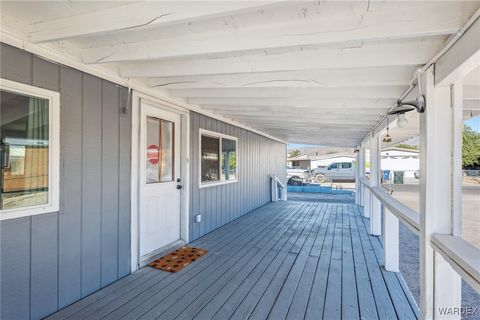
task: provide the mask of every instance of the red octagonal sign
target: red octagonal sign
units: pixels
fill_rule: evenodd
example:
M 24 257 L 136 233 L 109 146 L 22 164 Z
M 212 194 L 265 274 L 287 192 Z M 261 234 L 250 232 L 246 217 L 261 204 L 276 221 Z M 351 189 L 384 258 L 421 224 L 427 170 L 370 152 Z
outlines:
M 147 160 L 152 164 L 157 164 L 159 161 L 159 147 L 156 145 L 152 145 L 154 144 L 147 146 Z

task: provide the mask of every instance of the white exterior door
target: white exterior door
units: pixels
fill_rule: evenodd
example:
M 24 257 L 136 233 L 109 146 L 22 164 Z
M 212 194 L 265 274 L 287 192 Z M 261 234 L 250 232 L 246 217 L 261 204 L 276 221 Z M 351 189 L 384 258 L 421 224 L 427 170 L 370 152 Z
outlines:
M 181 191 L 182 182 L 180 178 L 181 160 L 180 136 L 181 116 L 177 113 L 164 110 L 142 101 L 141 106 L 140 128 L 139 187 L 140 192 L 139 197 L 140 202 L 139 209 L 139 248 L 140 262 L 158 253 L 165 247 L 181 238 Z

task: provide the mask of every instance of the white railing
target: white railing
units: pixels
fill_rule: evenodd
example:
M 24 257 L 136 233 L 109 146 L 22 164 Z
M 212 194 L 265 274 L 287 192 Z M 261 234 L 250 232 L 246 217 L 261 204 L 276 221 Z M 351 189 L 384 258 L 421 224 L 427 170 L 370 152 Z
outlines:
M 380 187 L 374 187 L 370 189 L 373 194 L 382 204 L 386 208 L 400 220 L 408 227 L 413 231 L 418 234 L 420 230 L 420 221 L 418 213 L 390 195 L 386 192 Z
M 399 272 L 399 221 L 403 223 L 416 234 L 420 236 L 420 215 L 415 211 L 405 205 L 393 197 L 380 187 L 371 187 L 369 181 L 365 179 L 360 179 L 360 188 L 364 194 L 363 202 L 364 206 L 364 210 L 372 210 L 371 206 L 365 206 L 365 202 L 372 203 L 368 198 L 369 196 L 374 197 L 380 201 L 383 208 L 383 219 L 382 234 L 384 246 L 385 269 L 389 271 Z M 434 234 L 431 238 L 430 244 L 434 251 L 442 256 L 459 275 L 473 288 L 480 293 L 480 249 L 472 245 L 460 237 L 447 234 Z M 366 216 L 372 216 L 371 212 L 363 214 Z
M 470 286 L 480 293 L 480 250 L 469 243 L 460 237 L 457 237 L 452 235 L 438 234 L 434 234 L 432 237 L 431 242 L 435 251 L 441 254 L 442 256 Z
M 280 200 L 284 201 L 287 200 L 287 190 L 285 186 L 278 178 L 275 174 L 273 174 L 271 180 L 271 194 L 272 202 L 276 202 L 276 201 Z

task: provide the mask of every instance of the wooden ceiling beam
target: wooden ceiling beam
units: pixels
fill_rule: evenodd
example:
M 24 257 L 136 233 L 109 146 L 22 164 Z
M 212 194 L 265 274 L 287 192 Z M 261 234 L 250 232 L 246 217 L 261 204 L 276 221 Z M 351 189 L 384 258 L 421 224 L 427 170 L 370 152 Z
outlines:
M 147 81 L 148 85 L 153 88 L 179 89 L 202 88 L 257 87 L 310 87 L 371 86 L 388 86 L 407 85 L 411 79 L 416 66 L 392 66 L 394 67 L 372 68 L 342 69 L 327 69 L 271 72 L 259 73 L 250 73 L 219 75 L 208 75 L 152 78 Z
M 235 106 L 252 106 L 259 107 L 263 106 L 272 107 L 280 106 L 297 107 L 334 108 L 342 109 L 343 108 L 354 108 L 365 109 L 370 108 L 374 109 L 390 107 L 395 103 L 396 98 L 358 98 L 335 97 L 336 98 L 302 97 L 281 98 L 273 97 L 268 98 L 250 97 L 205 97 L 203 98 L 188 98 L 187 101 L 192 104 L 197 105 L 212 105 Z
M 269 5 L 284 2 L 280 1 L 232 1 L 228 0 L 207 2 L 201 1 L 193 1 L 186 4 L 181 1 L 157 1 L 141 2 L 126 4 L 106 9 L 44 22 L 32 25 L 33 30 L 30 34 L 31 41 L 35 43 L 46 42 L 70 38 L 89 36 L 121 31 L 142 30 L 198 20 L 231 15 L 236 13 L 264 8 Z
M 200 75 L 244 73 L 320 69 L 375 67 L 400 66 L 423 65 L 435 54 L 444 43 L 443 39 L 435 38 L 428 41 L 424 39 L 417 41 L 393 41 L 386 43 L 368 43 L 348 45 L 338 48 L 326 48 L 315 50 L 305 50 L 301 48 L 294 52 L 271 54 L 262 53 L 247 55 L 241 55 L 233 57 L 213 57 L 198 59 L 178 59 L 166 61 L 154 61 L 120 64 L 120 72 L 123 77 L 131 78 L 140 77 L 166 77 Z
M 463 106 L 464 110 L 480 110 L 480 99 L 464 99 L 464 101 Z
M 302 107 L 280 106 L 275 106 L 271 107 L 265 106 L 242 106 L 202 105 L 201 108 L 209 111 L 227 114 L 239 112 L 250 113 L 261 112 L 280 113 L 289 112 L 297 114 L 299 113 L 321 115 L 335 115 L 333 114 L 342 115 L 356 114 L 365 115 L 384 115 L 388 110 L 388 108 L 368 108 L 364 109 L 360 108 L 334 108 L 312 107 Z
M 193 33 L 185 36 L 122 44 L 110 45 L 83 50 L 82 54 L 85 63 L 107 63 L 125 61 L 152 60 L 179 57 L 186 57 L 200 55 L 222 54 L 237 51 L 265 50 L 298 46 L 328 45 L 341 43 L 390 40 L 453 34 L 460 29 L 465 20 L 469 18 L 470 11 L 459 5 L 451 2 L 427 3 L 420 5 L 414 2 L 399 4 L 394 3 L 386 5 L 376 10 L 367 11 L 362 15 L 346 11 L 344 15 L 320 16 L 304 21 L 287 22 L 261 25 L 253 28 L 239 28 L 218 32 Z M 207 5 L 202 5 L 202 10 L 195 12 L 197 8 L 193 2 L 194 8 L 185 11 L 191 15 L 205 11 L 203 15 L 221 10 L 214 10 Z M 167 10 L 177 14 L 177 21 L 189 15 L 173 10 Z M 429 14 L 429 19 L 425 19 L 425 9 Z M 166 20 L 174 18 L 170 15 L 163 18 Z M 216 6 L 221 6 L 221 2 L 216 2 Z M 161 23 L 163 19 L 158 19 L 157 24 Z M 148 19 L 152 19 L 151 13 Z
M 285 111 L 281 112 L 261 111 L 214 111 L 214 113 L 230 117 L 243 116 L 268 117 L 272 117 L 272 119 L 279 117 L 295 117 L 301 119 L 320 119 L 324 120 L 329 119 L 336 119 L 340 118 L 344 119 L 373 120 L 380 120 L 384 113 L 374 114 L 350 113 L 333 113 L 311 112 L 291 112 Z
M 393 99 L 399 98 L 409 86 L 391 86 L 389 87 L 359 87 L 313 88 L 306 87 L 304 88 L 280 88 L 276 87 L 262 88 L 238 88 L 200 89 L 174 89 L 170 90 L 170 94 L 175 97 L 185 98 L 200 97 L 208 98 L 209 97 L 222 97 L 226 98 L 231 97 L 271 98 L 318 98 L 337 98 L 335 97 L 352 98 Z
M 262 124 L 268 126 L 269 123 L 275 123 L 275 127 L 281 124 L 286 126 L 291 125 L 303 126 L 310 125 L 316 126 L 329 125 L 335 126 L 335 125 L 358 126 L 371 127 L 376 124 L 377 120 L 361 120 L 339 119 L 319 119 L 311 120 L 291 117 L 291 116 L 283 118 L 275 117 L 265 117 L 265 118 L 254 116 L 230 116 L 229 118 L 251 124 Z

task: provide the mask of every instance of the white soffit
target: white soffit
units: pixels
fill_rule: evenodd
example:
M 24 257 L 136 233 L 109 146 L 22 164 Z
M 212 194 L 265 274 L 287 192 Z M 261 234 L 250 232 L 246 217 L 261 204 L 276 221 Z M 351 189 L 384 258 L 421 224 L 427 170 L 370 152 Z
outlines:
M 428 62 L 480 7 L 480 1 L 428 1 L 424 2 L 344 1 L 301 2 L 289 1 L 181 1 L 131 2 L 36 2 L 2 1 L 2 31 L 105 70 L 150 88 L 153 92 L 181 99 L 212 114 L 221 116 L 288 142 L 342 146 L 356 146 L 408 87 L 415 69 Z

